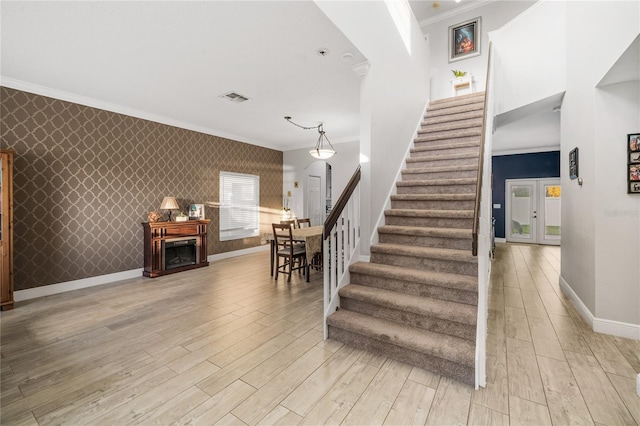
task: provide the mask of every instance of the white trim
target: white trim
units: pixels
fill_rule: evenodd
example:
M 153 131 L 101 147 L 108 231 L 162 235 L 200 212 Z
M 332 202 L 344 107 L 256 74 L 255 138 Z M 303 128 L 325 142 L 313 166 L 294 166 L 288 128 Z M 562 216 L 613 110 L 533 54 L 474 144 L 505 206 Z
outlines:
M 553 145 L 551 146 L 536 147 L 528 148 L 516 149 L 502 150 L 492 151 L 491 156 L 499 156 L 521 154 L 536 153 L 543 152 L 547 152 L 560 151 L 560 145 Z
M 142 277 L 143 268 L 102 275 L 71 281 L 22 290 L 14 291 L 14 298 L 16 302 L 42 297 L 79 289 L 91 287 L 123 280 Z
M 472 3 L 468 3 L 467 5 L 458 7 L 454 9 L 423 20 L 419 21 L 419 26 L 423 29 L 429 25 L 436 23 L 464 13 L 487 5 L 498 0 L 484 0 Z
M 506 238 L 503 238 L 498 237 L 494 238 L 494 240 L 496 243 L 506 243 Z
M 207 260 L 211 262 L 232 258 L 240 256 L 269 250 L 271 245 L 267 244 L 263 245 L 244 249 L 233 251 L 216 254 L 208 255 Z
M 595 317 L 581 300 L 562 276 L 560 276 L 559 281 L 560 287 L 564 294 L 568 296 L 574 306 L 585 320 L 592 328 L 594 332 L 612 335 L 631 339 L 640 340 L 640 325 L 599 318 Z
M 359 261 L 362 262 L 370 263 L 370 260 L 371 256 L 369 255 L 360 255 L 359 257 Z
M 262 141 L 254 140 L 249 140 L 241 136 L 227 133 L 206 127 L 173 119 L 168 117 L 162 116 L 136 109 L 70 93 L 11 78 L 0 76 L 0 86 L 6 87 L 52 98 L 125 115 L 198 132 L 201 133 L 224 138 L 276 150 L 282 150 L 281 148 L 273 146 Z

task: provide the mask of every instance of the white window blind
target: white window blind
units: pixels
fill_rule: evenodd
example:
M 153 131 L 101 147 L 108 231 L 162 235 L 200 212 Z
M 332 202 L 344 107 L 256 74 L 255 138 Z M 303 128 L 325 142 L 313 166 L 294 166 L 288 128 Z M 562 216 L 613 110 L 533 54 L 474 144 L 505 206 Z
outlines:
M 250 237 L 259 236 L 259 176 L 227 172 L 220 172 L 220 192 L 219 196 L 220 204 L 220 241 L 225 241 L 245 238 Z

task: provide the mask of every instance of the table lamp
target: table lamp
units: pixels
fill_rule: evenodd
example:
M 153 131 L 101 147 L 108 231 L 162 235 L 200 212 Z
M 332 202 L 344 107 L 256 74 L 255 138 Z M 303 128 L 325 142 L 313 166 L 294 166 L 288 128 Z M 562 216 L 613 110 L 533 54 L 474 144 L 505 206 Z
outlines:
M 169 221 L 173 220 L 171 218 L 172 210 L 177 210 L 180 208 L 177 202 L 175 197 L 164 197 L 160 207 L 161 210 L 168 210 L 168 221 Z

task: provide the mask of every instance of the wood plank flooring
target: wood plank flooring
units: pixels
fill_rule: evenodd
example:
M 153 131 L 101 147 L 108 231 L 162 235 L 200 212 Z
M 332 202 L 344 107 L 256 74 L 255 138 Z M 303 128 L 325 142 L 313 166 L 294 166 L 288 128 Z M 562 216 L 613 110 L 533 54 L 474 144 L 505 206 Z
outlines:
M 640 342 L 593 333 L 559 290 L 560 251 L 558 247 L 498 244 L 493 266 L 489 300 L 487 387 L 477 391 L 453 380 L 322 338 L 322 277 L 314 270 L 308 284 L 302 275 L 295 275 L 289 285 L 284 278 L 276 282 L 269 276 L 268 253 L 264 252 L 215 262 L 206 268 L 153 279 L 139 278 L 18 303 L 15 309 L 0 314 L 0 424 L 5 425 L 127 425 L 131 424 L 178 425 L 291 425 L 346 424 L 362 425 L 535 424 L 583 424 L 626 425 L 640 424 L 640 398 L 635 393 L 635 375 L 640 372 Z

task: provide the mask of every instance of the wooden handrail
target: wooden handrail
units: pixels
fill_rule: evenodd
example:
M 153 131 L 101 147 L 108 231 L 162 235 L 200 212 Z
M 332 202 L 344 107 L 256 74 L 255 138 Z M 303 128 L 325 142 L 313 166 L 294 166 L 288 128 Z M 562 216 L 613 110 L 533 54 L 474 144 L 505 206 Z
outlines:
M 480 214 L 481 194 L 482 187 L 483 167 L 484 160 L 485 140 L 487 113 L 488 98 L 490 79 L 491 56 L 492 50 L 491 42 L 490 41 L 488 51 L 488 59 L 487 72 L 485 86 L 485 92 L 482 128 L 481 141 L 479 152 L 479 159 L 476 192 L 475 196 L 474 217 L 472 235 L 472 255 L 477 257 L 478 249 L 478 238 Z
M 343 191 L 331 212 L 324 223 L 323 239 L 326 240 L 330 234 L 331 229 L 335 226 L 341 214 L 348 202 L 353 192 L 357 186 L 361 178 L 361 167 L 359 164 L 347 185 Z

